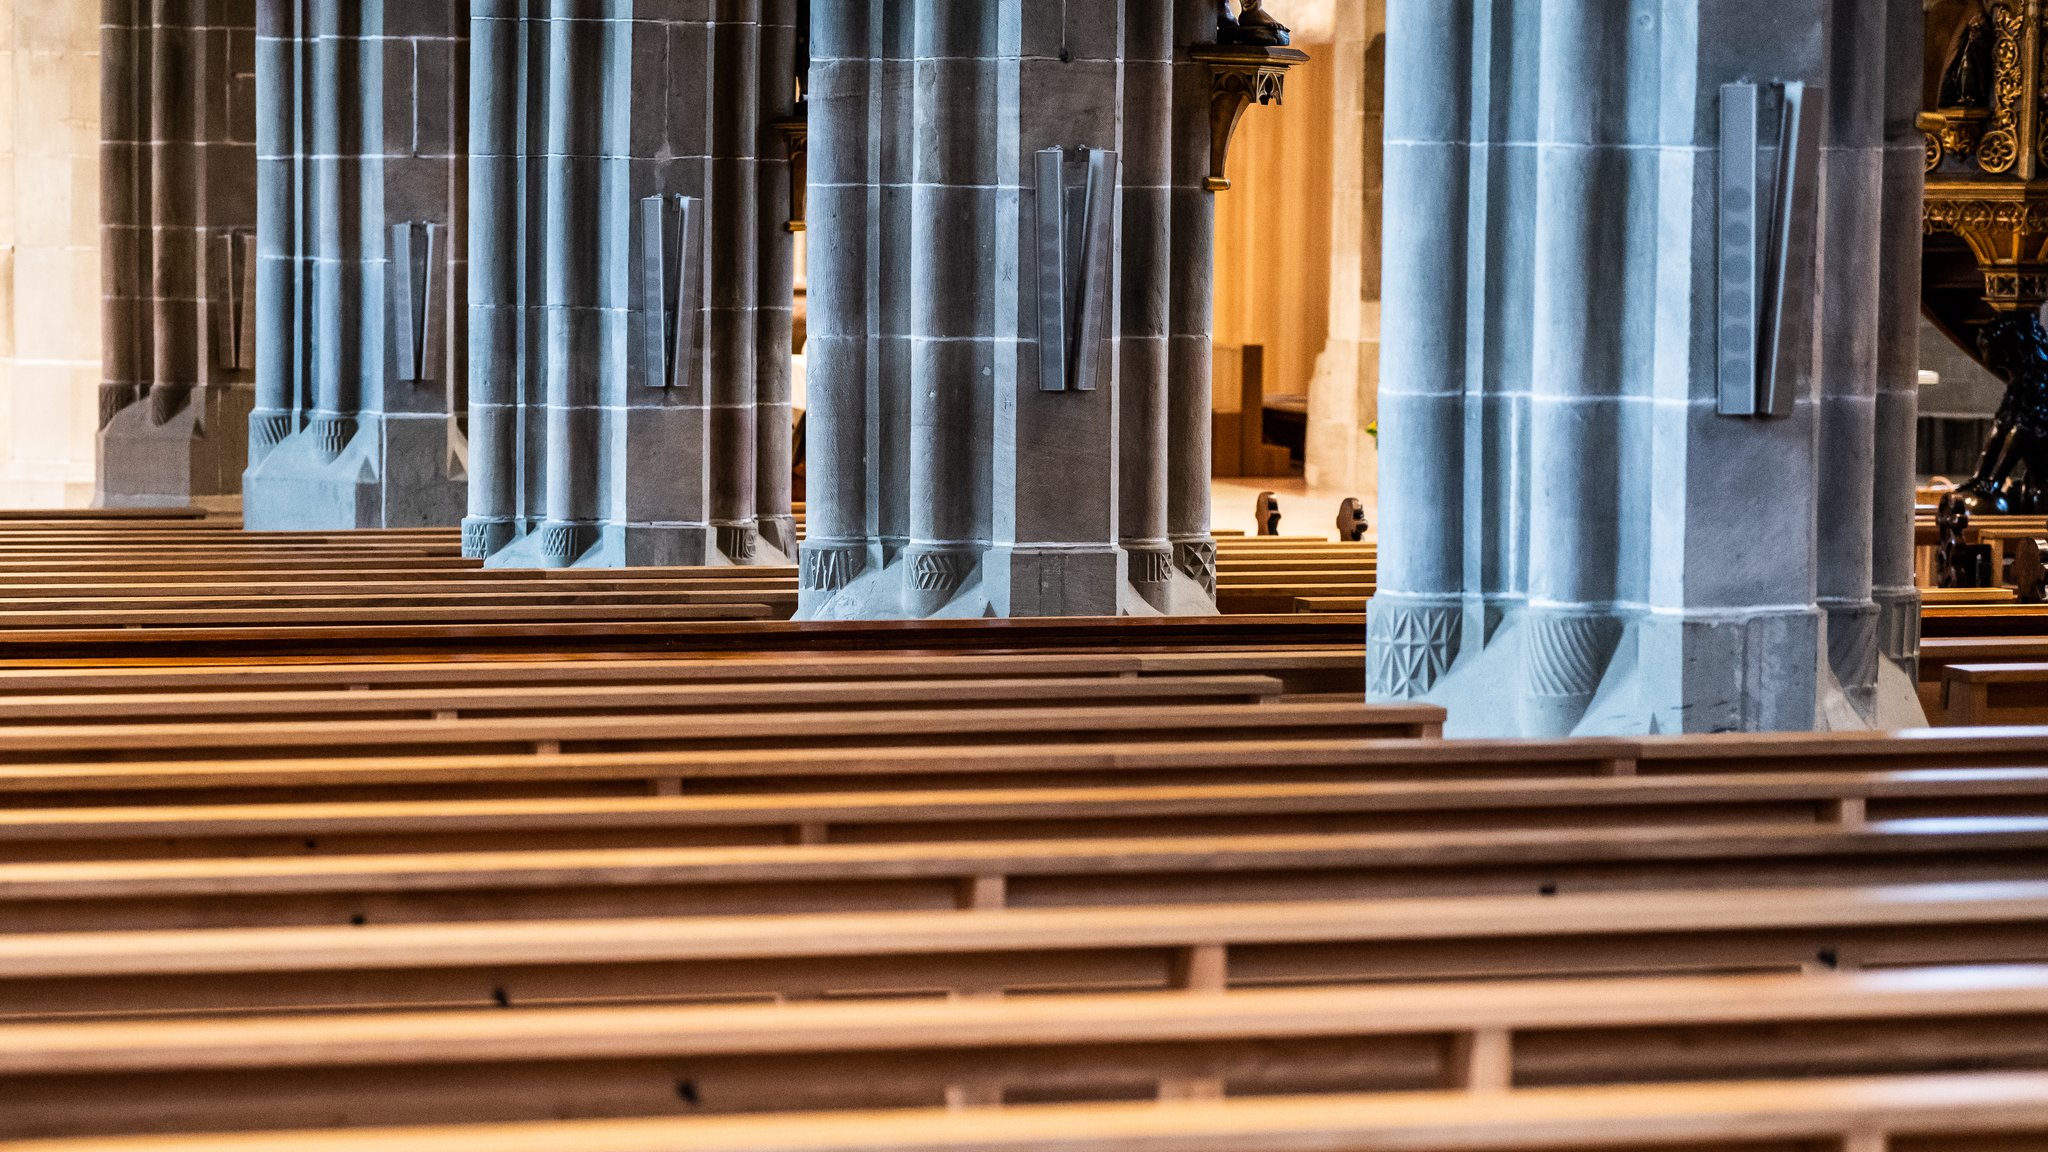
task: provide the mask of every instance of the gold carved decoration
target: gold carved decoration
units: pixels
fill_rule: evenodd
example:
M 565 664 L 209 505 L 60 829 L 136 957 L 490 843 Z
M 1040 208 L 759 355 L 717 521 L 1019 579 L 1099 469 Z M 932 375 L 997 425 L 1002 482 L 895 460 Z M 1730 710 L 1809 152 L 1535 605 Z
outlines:
M 1193 60 L 1209 64 L 1213 74 L 1211 108 L 1211 164 L 1205 187 L 1211 193 L 1225 191 L 1232 186 L 1227 174 L 1228 153 L 1243 114 L 1253 105 L 1276 105 L 1283 102 L 1286 74 L 1291 68 L 1310 61 L 1308 53 L 1289 47 L 1205 45 L 1194 48 L 1190 54 Z
M 2048 180 L 2037 180 L 2041 158 L 2048 146 L 2048 77 L 2044 77 L 2044 41 L 2048 41 L 2048 17 L 2043 0 L 1989 0 L 1974 30 L 1989 39 L 1988 51 L 1978 64 L 1978 84 L 1953 98 L 1956 105 L 1922 112 L 1915 122 L 1923 134 L 1928 174 L 1923 219 L 1926 233 L 1956 235 L 1968 248 L 1982 278 L 1981 302 L 1999 313 L 2038 308 L 2048 297 Z M 1971 29 L 1957 30 L 1957 45 L 1929 85 L 1951 98 L 1950 74 L 1959 74 Z M 1961 300 L 1930 296 L 1924 301 L 1937 318 L 1960 335 L 1968 315 Z

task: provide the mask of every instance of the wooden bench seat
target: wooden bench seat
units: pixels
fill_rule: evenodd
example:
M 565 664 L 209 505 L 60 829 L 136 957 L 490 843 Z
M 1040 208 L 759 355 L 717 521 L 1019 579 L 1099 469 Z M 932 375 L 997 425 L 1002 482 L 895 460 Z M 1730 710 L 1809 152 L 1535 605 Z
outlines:
M 1761 886 L 2023 880 L 2041 877 L 2048 854 L 2048 818 L 2003 817 L 1884 822 L 1853 826 L 1661 826 L 1055 840 L 482 851 L 289 858 L 72 861 L 0 865 L 0 922 L 16 933 L 71 931 L 445 921 L 974 908 L 989 909 L 1340 898 L 1362 893 L 1389 896 L 1452 896 L 1474 893 L 1687 890 Z
M 1369 599 L 1364 596 L 1313 596 L 1295 598 L 1294 611 L 1301 613 L 1328 614 L 1361 614 L 1367 611 Z
M 823 653 L 804 656 L 759 655 L 724 659 L 559 659 L 372 661 L 319 664 L 246 664 L 29 668 L 0 666 L 0 696 L 62 693 L 115 694 L 344 689 L 367 691 L 453 687 L 608 684 L 739 683 L 788 680 L 1025 677 L 1052 676 L 1073 680 L 1158 675 L 1263 675 L 1281 679 L 1290 693 L 1346 691 L 1363 696 L 1363 646 L 1305 646 L 1161 652 L 1086 651 L 1038 654 Z
M 16 661 L 61 661 L 65 666 L 109 662 L 254 661 L 473 656 L 483 653 L 562 655 L 584 653 L 619 655 L 652 650 L 667 654 L 912 650 L 928 652 L 969 650 L 988 653 L 1099 650 L 1142 652 L 1192 648 L 1356 645 L 1362 632 L 1351 620 L 1281 614 L 1188 618 L 1105 617 L 992 620 L 786 622 L 778 621 L 452 623 L 230 626 L 151 629 L 82 625 L 65 629 L 0 629 L 0 644 L 7 644 Z
M 1439 1092 L 1294 1098 L 1057 1105 L 998 1110 L 890 1110 L 796 1115 L 567 1121 L 365 1129 L 351 1132 L 266 1131 L 240 1135 L 100 1137 L 20 1142 L 11 1152 L 426 1152 L 993 1152 L 1295 1152 L 1305 1149 L 1372 1150 L 1376 1152 L 1554 1152 L 1565 1150 L 1744 1152 L 1890 1152 L 1895 1132 L 1911 1152 L 2030 1152 L 2048 1123 L 2048 1072 L 1928 1074 L 1792 1081 L 1770 1080 L 1532 1089 L 1482 1094 Z
M 679 715 L 689 714 L 798 713 L 827 709 L 912 709 L 936 704 L 951 707 L 1010 707 L 1030 703 L 1112 705 L 1127 703 L 1247 703 L 1278 700 L 1285 690 L 1280 679 L 1254 675 L 1111 677 L 1080 684 L 1063 677 L 948 679 L 777 680 L 753 683 L 551 685 L 546 682 L 475 687 L 388 688 L 377 691 L 322 690 L 226 691 L 98 695 L 0 695 L 0 726 L 42 726 L 77 723 L 136 724 L 157 721 L 182 724 L 219 723 L 247 718 L 325 720 L 400 718 L 452 719 L 500 715 L 551 716 L 596 713 Z
M 2048 961 L 2048 882 L 2009 882 L 1836 888 L 1540 895 L 1076 908 L 559 920 L 15 934 L 0 936 L 0 1016 L 23 1019 L 96 1015 L 167 1016 L 216 1013 L 676 1002 L 762 998 L 803 999 L 1028 991 L 1035 994 L 1349 983 L 1384 980 L 1738 972 Z
M 399 755 L 446 750 L 516 752 L 547 756 L 575 752 L 808 747 L 867 743 L 894 746 L 943 743 L 1058 742 L 1089 738 L 1184 740 L 1199 732 L 1218 737 L 1233 733 L 1278 740 L 1309 736 L 1365 738 L 1433 736 L 1440 731 L 1442 712 L 1434 707 L 1320 703 L 1089 706 L 1084 695 L 1076 703 L 999 708 L 819 711 L 785 715 L 780 724 L 764 724 L 760 715 L 573 715 L 534 719 L 462 718 L 439 720 L 292 721 L 24 726 L 0 730 L 0 763 L 22 763 L 67 755 L 106 760 L 179 758 L 197 760 L 275 756 L 284 751 L 349 749 L 356 755 Z
M 1976 772 L 1996 782 L 2005 770 L 2042 767 L 2048 736 L 2043 730 L 1951 729 L 1894 740 L 1859 734 L 1669 738 L 1543 742 L 1398 739 L 1338 730 L 1291 740 L 1228 716 L 1202 730 L 1174 731 L 1172 723 L 1203 724 L 1208 709 L 1148 731 L 1117 732 L 1102 710 L 1080 710 L 1067 723 L 1092 725 L 1028 740 L 956 725 L 946 739 L 924 744 L 890 741 L 887 728 L 865 729 L 839 746 L 693 747 L 532 755 L 534 747 L 500 753 L 447 749 L 397 755 L 375 748 L 283 744 L 232 758 L 135 750 L 122 763 L 50 755 L 0 766 L 0 809 L 115 805 L 645 795 L 651 791 L 714 794 L 1151 785 L 1237 785 L 1294 782 L 1454 781 L 1717 776 L 1761 781 L 1768 774 L 1858 775 L 1876 772 Z M 1027 723 L 1052 727 L 1042 714 Z M 1442 714 L 1423 710 L 1416 722 Z
M 398 1012 L 302 1018 L 0 1024 L 0 1128 L 14 1137 L 276 1128 L 331 1115 L 336 1126 L 722 1114 L 1087 1100 L 1153 1090 L 1164 1098 L 1229 1091 L 1233 1097 L 1453 1089 L 1492 1094 L 1530 1083 L 1557 1086 L 1785 1075 L 1784 1036 L 1798 1035 L 1798 1075 L 1911 1073 L 1935 1066 L 2025 1071 L 2039 1056 L 2023 1025 L 2048 1019 L 2048 971 L 2032 966 L 1815 974 L 1518 981 L 869 1003 Z M 1684 1031 L 1691 1043 L 1667 1044 L 1652 1030 Z
M 2048 816 L 2048 767 L 1946 772 L 1792 773 L 1757 776 L 1432 780 L 850 792 L 341 802 L 0 809 L 0 861 L 287 856 L 679 846 L 921 842 L 1533 828 L 1843 823 L 1979 816 Z

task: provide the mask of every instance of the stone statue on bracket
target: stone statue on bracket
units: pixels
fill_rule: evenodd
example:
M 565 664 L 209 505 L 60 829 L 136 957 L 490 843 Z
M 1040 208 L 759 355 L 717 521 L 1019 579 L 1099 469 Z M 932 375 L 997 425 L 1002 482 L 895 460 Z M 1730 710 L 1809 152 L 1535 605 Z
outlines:
M 1975 476 L 1956 490 L 1955 496 L 1974 512 L 1997 514 L 2048 514 L 2048 335 L 2037 313 L 2030 310 L 2002 315 L 1981 330 L 1978 343 L 1985 366 L 2007 385 Z
M 1218 30 L 1217 39 L 1219 44 L 1252 47 L 1282 47 L 1291 44 L 1291 31 L 1263 9 L 1265 0 L 1240 0 L 1238 13 L 1232 15 L 1230 0 L 1218 0 Z

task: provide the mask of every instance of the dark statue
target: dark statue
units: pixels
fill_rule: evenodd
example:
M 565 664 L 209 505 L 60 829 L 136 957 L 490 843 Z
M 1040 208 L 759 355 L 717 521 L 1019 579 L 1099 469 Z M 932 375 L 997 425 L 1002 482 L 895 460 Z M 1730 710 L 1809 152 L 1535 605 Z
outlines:
M 1991 44 L 1986 20 L 1981 14 L 1970 20 L 1958 37 L 1957 45 L 1943 73 L 1938 96 L 1939 108 L 1981 108 L 1989 105 L 1989 88 L 1991 76 Z
M 2006 383 L 2006 389 L 1975 475 L 1953 494 L 1972 511 L 1995 514 L 2048 514 L 2048 334 L 2035 311 L 2001 314 L 1979 333 L 1979 351 L 1986 368 Z
M 1230 0 L 1218 0 L 1218 44 L 1263 47 L 1281 47 L 1291 44 L 1291 31 L 1263 9 L 1263 0 L 1241 0 L 1238 12 L 1233 17 Z

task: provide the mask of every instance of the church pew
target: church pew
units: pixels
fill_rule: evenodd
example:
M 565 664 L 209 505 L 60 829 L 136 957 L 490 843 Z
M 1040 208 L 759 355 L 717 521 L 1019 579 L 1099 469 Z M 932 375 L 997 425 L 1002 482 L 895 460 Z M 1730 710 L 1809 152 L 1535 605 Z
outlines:
M 1942 723 L 1963 726 L 2039 723 L 2048 716 L 2048 663 L 1952 664 L 1945 666 L 1941 685 Z
M 145 629 L 83 623 L 77 628 L 0 629 L 0 640 L 16 660 L 66 663 L 307 660 L 336 658 L 455 657 L 485 654 L 624 654 L 657 651 L 665 654 L 872 651 L 880 649 L 987 652 L 1096 650 L 1157 651 L 1190 648 L 1356 645 L 1363 631 L 1360 620 L 1282 615 L 1208 617 L 989 619 L 922 621 L 703 621 L 680 624 L 659 621 L 510 623 L 494 622 L 234 626 Z
M 459 750 L 468 754 L 510 752 L 545 757 L 576 752 L 797 748 L 859 745 L 902 746 L 968 741 L 977 744 L 1069 742 L 1088 739 L 1169 740 L 1240 735 L 1277 741 L 1300 737 L 1428 737 L 1440 732 L 1442 711 L 1431 706 L 1306 703 L 1093 706 L 1082 703 L 952 709 L 940 707 L 784 713 L 768 724 L 761 715 L 567 715 L 545 719 L 468 717 L 441 720 L 249 721 L 227 723 L 61 724 L 0 729 L 0 765 L 78 756 L 105 761 L 136 759 L 207 761 L 348 750 L 352 755 L 386 756 Z
M 1738 825 L 1512 829 L 1055 840 L 482 851 L 285 858 L 68 861 L 0 865 L 0 922 L 13 932 L 45 932 L 581 918 L 1064 907 L 1340 898 L 1360 893 L 1407 897 L 1606 891 L 1697 891 L 1752 887 L 2026 880 L 2042 877 L 2048 854 L 2048 817 L 1885 822 L 1851 826 Z
M 540 679 L 515 685 L 410 689 L 239 692 L 215 690 L 175 693 L 92 695 L 0 695 L 0 728 L 67 724 L 224 723 L 245 719 L 322 721 L 423 718 L 443 720 L 511 715 L 541 717 L 589 714 L 797 714 L 815 710 L 917 708 L 938 701 L 949 707 L 1013 707 L 1028 704 L 1084 704 L 1092 706 L 1270 702 L 1281 698 L 1285 685 L 1276 678 L 1254 675 L 1194 675 L 1102 679 L 1083 685 L 1063 677 L 963 679 L 788 679 L 751 683 L 557 685 Z
M 83 526 L 96 527 L 108 524 L 129 522 L 198 523 L 206 521 L 210 514 L 202 508 L 186 506 L 182 507 L 144 508 L 9 509 L 0 510 L 0 525 Z
M 514 1007 L 1025 992 L 1044 994 L 1540 976 L 1768 972 L 2048 961 L 2048 882 L 1638 892 L 1020 909 L 436 923 L 0 934 L 0 1015 L 15 1020 L 406 1008 Z
M 167 632 L 227 628 L 300 628 L 472 623 L 483 625 L 614 622 L 748 621 L 778 618 L 777 610 L 764 601 L 780 599 L 771 593 L 741 592 L 737 603 L 721 603 L 735 594 L 682 592 L 674 595 L 686 603 L 646 603 L 631 595 L 619 603 L 498 605 L 460 600 L 453 603 L 415 603 L 353 608 L 328 608 L 315 606 L 123 609 L 92 607 L 53 611 L 0 611 L 0 638 L 10 641 L 35 630 L 63 633 L 80 630 L 145 629 Z
M 913 652 L 838 653 L 797 656 L 762 655 L 720 659 L 564 659 L 383 661 L 316 664 L 244 664 L 30 668 L 0 666 L 0 697 L 58 693 L 105 694 L 349 689 L 356 691 L 526 685 L 741 683 L 791 680 L 1024 677 L 1056 676 L 1071 680 L 1169 675 L 1259 675 L 1280 678 L 1289 693 L 1348 691 L 1363 695 L 1364 648 L 1352 645 L 1141 652 L 1110 650 L 1036 654 L 929 654 Z
M 561 1117 L 655 1117 L 1142 1097 L 1295 1096 L 1450 1089 L 1489 1095 L 1531 1085 L 1589 1087 L 1676 1080 L 1903 1074 L 1944 1067 L 2015 1071 L 2039 1065 L 2038 1025 L 2048 1018 L 2048 972 L 2035 965 L 1872 972 L 1401 984 L 1380 986 L 867 1003 L 446 1011 L 205 1020 L 0 1023 L 0 1130 L 18 1138 L 278 1128 L 322 1118 L 336 1129 L 399 1124 L 525 1122 Z
M 1843 824 L 1973 816 L 2048 816 L 2048 767 L 1944 772 L 1819 772 L 1737 776 L 1428 780 L 946 790 L 440 800 L 382 800 L 0 810 L 0 862 L 588 849 L 725 845 L 854 844 L 1227 835 L 1274 835 L 1491 829 Z
M 1364 596 L 1312 596 L 1295 598 L 1294 612 L 1308 614 L 1363 614 L 1368 608 L 1368 598 Z
M 1372 581 L 1331 583 L 1315 577 L 1296 581 L 1280 580 L 1262 583 L 1218 586 L 1218 608 L 1227 614 L 1244 615 L 1257 615 L 1295 612 L 1295 603 L 1303 599 L 1370 596 L 1374 586 Z
M 1956 728 L 1891 740 L 1867 734 L 1673 737 L 1545 742 L 1400 739 L 1344 728 L 1290 739 L 1227 716 L 1206 730 L 1174 731 L 1172 723 L 1202 724 L 1210 708 L 1150 731 L 1117 731 L 1108 709 L 1070 713 L 1064 736 L 1043 716 L 1043 738 L 1012 739 L 993 728 L 955 727 L 949 738 L 922 743 L 891 740 L 886 726 L 864 731 L 842 746 L 690 747 L 534 754 L 457 748 L 401 755 L 375 749 L 287 744 L 244 757 L 180 756 L 167 749 L 115 763 L 52 754 L 0 765 L 0 808 L 513 798 L 666 794 L 715 795 L 962 789 L 1346 782 L 1728 777 L 1764 783 L 1769 774 L 1852 776 L 1884 772 L 1976 773 L 1989 782 L 2042 766 L 2048 731 Z M 1836 819 L 1883 811 L 1872 797 L 1850 793 Z M 1423 709 L 1413 718 L 1424 726 L 1442 713 Z
M 1016 1109 L 900 1110 L 757 1116 L 582 1120 L 296 1132 L 272 1130 L 239 1135 L 98 1137 L 20 1142 L 12 1152 L 444 1152 L 905 1152 L 1299 1152 L 1308 1149 L 1384 1152 L 1647 1152 L 2032 1152 L 2048 1122 L 2048 1073 L 1936 1073 L 1795 1081 L 1771 1080 L 1526 1089 L 1493 1093 L 1438 1092 L 1184 1101 L 1050 1105 Z

